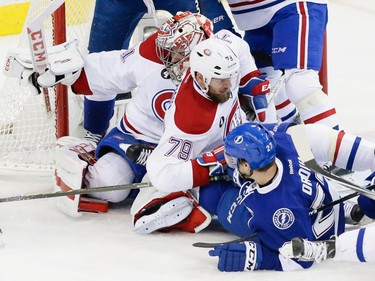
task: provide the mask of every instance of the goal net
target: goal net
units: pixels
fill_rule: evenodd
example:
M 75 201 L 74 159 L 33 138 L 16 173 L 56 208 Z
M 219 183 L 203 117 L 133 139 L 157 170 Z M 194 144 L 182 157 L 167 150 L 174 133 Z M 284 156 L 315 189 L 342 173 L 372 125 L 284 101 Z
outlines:
M 15 172 L 19 175 L 23 174 L 28 175 L 31 171 L 33 175 L 39 174 L 48 176 L 53 174 L 55 162 L 55 142 L 58 137 L 68 135 L 83 137 L 85 132 L 82 125 L 83 121 L 83 97 L 74 94 L 64 86 L 58 85 L 52 89 L 48 89 L 52 113 L 52 117 L 46 114 L 43 93 L 37 96 L 33 95 L 29 88 L 19 85 L 18 79 L 6 78 L 4 85 L 0 92 L 0 174 L 9 174 Z M 63 43 L 78 38 L 81 55 L 88 54 L 88 42 L 95 5 L 95 0 L 66 0 L 64 4 L 52 15 L 45 18 L 43 24 L 43 31 L 47 47 Z M 153 14 L 148 11 L 141 20 L 135 30 L 129 45 L 133 46 L 155 31 L 155 15 L 159 27 L 171 14 L 165 11 L 157 11 Z M 20 48 L 29 49 L 28 38 L 26 28 L 51 2 L 51 0 L 32 0 L 18 46 Z M 122 117 L 128 100 L 116 100 L 115 111 L 110 123 L 110 128 L 116 125 L 118 119 Z
M 19 171 L 28 172 L 53 173 L 55 160 L 55 143 L 57 135 L 76 131 L 82 118 L 82 98 L 71 93 L 65 94 L 66 87 L 60 86 L 48 90 L 53 114 L 47 118 L 42 94 L 37 96 L 33 95 L 28 88 L 20 85 L 17 79 L 11 78 L 6 78 L 0 93 L 0 172 Z M 44 20 L 43 27 L 46 45 L 50 46 L 77 38 L 83 55 L 87 52 L 88 39 L 95 4 L 95 0 L 66 0 L 64 5 L 53 15 L 49 16 Z M 50 4 L 51 0 L 32 0 L 18 46 L 20 48 L 29 48 L 26 30 L 26 26 L 34 19 Z M 60 115 L 55 114 L 57 106 L 62 110 Z M 68 114 L 63 117 L 61 114 Z

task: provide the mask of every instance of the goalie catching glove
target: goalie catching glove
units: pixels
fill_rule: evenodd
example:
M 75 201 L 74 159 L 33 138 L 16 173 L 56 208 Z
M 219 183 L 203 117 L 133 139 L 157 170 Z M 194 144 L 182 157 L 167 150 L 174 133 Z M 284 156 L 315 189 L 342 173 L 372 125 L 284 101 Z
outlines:
M 22 86 L 29 86 L 33 94 L 40 94 L 41 92 L 40 87 L 44 88 L 51 87 L 59 83 L 69 86 L 73 84 L 78 78 L 84 65 L 83 59 L 78 49 L 78 40 L 75 40 L 51 47 L 47 49 L 49 61 L 46 72 L 39 76 L 34 70 L 30 52 L 26 49 L 18 49 L 10 50 L 7 55 L 5 66 L 3 70 L 4 75 L 19 79 L 19 84 Z

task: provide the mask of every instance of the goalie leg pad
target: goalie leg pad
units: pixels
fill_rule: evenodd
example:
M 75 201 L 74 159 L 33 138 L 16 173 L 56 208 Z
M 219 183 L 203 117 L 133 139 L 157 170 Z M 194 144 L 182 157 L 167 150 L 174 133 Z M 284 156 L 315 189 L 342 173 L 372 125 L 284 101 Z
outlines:
M 65 191 L 81 189 L 83 185 L 83 177 L 86 172 L 86 168 L 89 162 L 93 163 L 95 160 L 94 154 L 95 148 L 90 142 L 74 137 L 69 136 L 63 137 L 57 140 L 56 157 L 56 165 L 55 176 L 56 180 L 54 186 L 54 191 Z M 57 200 L 57 206 L 59 210 L 68 215 L 73 217 L 77 217 L 81 216 L 80 210 L 81 196 L 79 195 L 70 195 L 72 196 L 59 197 Z M 100 211 L 106 211 L 106 202 L 100 202 Z M 88 208 L 86 203 L 84 208 L 87 210 Z
M 134 219 L 134 227 L 136 232 L 142 234 L 150 233 L 156 230 L 167 232 L 171 231 L 173 229 L 177 229 L 188 232 L 196 233 L 207 227 L 211 221 L 211 215 L 200 206 L 192 195 L 188 192 L 176 192 L 169 194 L 158 191 L 154 188 L 152 188 L 145 190 L 141 190 L 134 202 L 131 212 Z
M 184 219 L 190 214 L 193 209 L 193 205 L 190 200 L 186 197 L 182 196 L 171 200 L 167 202 L 160 199 L 156 199 L 150 203 L 150 205 L 146 206 L 142 213 L 140 218 L 136 221 L 134 225 L 134 229 L 137 233 L 142 234 L 147 234 L 159 229 L 160 229 L 174 225 L 180 222 Z M 153 212 L 154 208 L 158 210 L 150 215 L 147 215 L 148 212 Z

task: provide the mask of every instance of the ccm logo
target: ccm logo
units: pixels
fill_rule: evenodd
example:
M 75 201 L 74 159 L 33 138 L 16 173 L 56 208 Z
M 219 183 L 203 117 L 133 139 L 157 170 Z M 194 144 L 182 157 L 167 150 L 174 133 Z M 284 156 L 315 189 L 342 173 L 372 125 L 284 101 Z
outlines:
M 43 37 L 42 32 L 41 30 L 33 32 L 32 33 L 30 29 L 28 29 L 29 36 L 32 42 L 32 49 L 36 58 L 35 61 L 38 62 L 42 62 L 46 60 L 46 52 L 45 47 L 43 41 Z
M 5 64 L 5 71 L 9 71 L 11 63 L 10 60 L 10 58 L 8 57 Z

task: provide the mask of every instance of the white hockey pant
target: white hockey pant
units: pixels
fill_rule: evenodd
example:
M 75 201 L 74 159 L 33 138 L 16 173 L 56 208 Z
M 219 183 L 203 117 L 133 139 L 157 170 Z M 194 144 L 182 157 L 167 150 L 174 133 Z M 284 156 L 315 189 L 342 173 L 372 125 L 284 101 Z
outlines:
M 285 72 L 285 87 L 286 93 L 291 102 L 296 105 L 297 108 L 304 123 L 318 123 L 326 125 L 332 128 L 338 126 L 338 118 L 331 98 L 322 91 L 322 87 L 319 81 L 318 71 L 301 69 L 287 69 Z
M 127 184 L 133 183 L 135 175 L 129 164 L 126 159 L 119 155 L 112 152 L 110 152 L 100 157 L 94 165 L 88 167 L 86 174 L 84 178 L 84 184 L 86 188 L 93 188 L 97 187 L 118 185 Z M 130 190 L 120 190 L 116 191 L 112 191 L 95 193 L 91 193 L 90 196 L 98 199 L 105 200 L 111 202 L 118 202 L 122 201 L 128 197 Z

